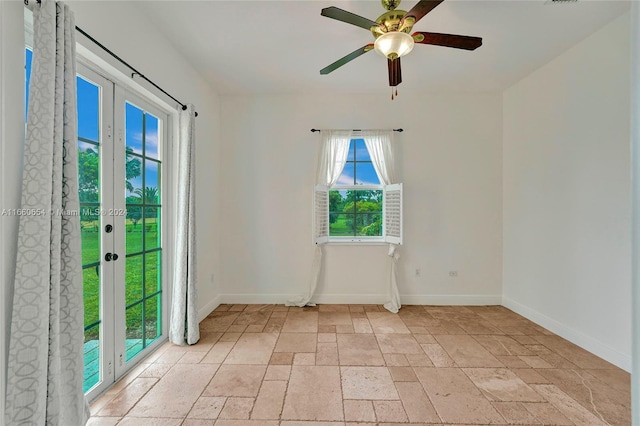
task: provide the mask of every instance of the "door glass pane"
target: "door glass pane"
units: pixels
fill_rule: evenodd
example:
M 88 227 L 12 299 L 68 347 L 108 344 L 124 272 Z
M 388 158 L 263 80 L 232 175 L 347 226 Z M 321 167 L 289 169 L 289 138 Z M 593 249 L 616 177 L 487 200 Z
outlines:
M 77 98 L 83 100 L 83 107 L 78 109 L 78 138 L 87 139 L 95 141 L 99 140 L 100 98 L 100 88 L 94 84 L 78 76 L 77 83 Z
M 129 306 L 140 301 L 143 297 L 142 289 L 143 279 L 143 264 L 144 256 L 141 254 L 132 256 L 126 258 L 125 296 L 126 306 Z
M 137 107 L 127 102 L 125 108 L 125 117 L 126 129 L 125 133 L 126 147 L 131 149 L 135 153 L 139 155 L 144 155 L 143 148 L 143 138 L 144 134 L 143 129 L 143 111 Z
M 125 278 L 127 307 L 126 312 L 126 360 L 130 361 L 145 350 L 150 344 L 162 335 L 162 252 L 160 232 L 161 228 L 161 210 L 162 206 L 161 179 L 162 160 L 161 156 L 162 120 L 127 101 L 125 111 L 126 117 L 127 159 L 126 174 L 127 233 L 126 240 L 128 257 L 126 263 Z
M 127 204 L 127 213 L 125 225 L 126 229 L 126 254 L 139 253 L 143 251 L 143 244 L 142 240 L 143 236 L 143 230 L 144 226 L 142 221 L 143 211 L 142 207 L 137 205 Z
M 77 80 L 78 138 L 78 188 L 80 204 L 80 217 L 82 252 L 84 315 L 84 388 L 85 393 L 102 381 L 104 375 L 101 369 L 102 350 L 101 329 L 102 318 L 101 305 L 103 287 L 100 275 L 101 267 L 101 229 L 102 207 L 100 198 L 101 172 L 100 125 L 99 121 L 101 104 L 100 100 L 102 87 L 78 75 Z
M 126 343 L 126 360 L 129 361 L 144 349 L 143 334 L 143 303 L 139 303 L 126 309 L 126 337 L 125 335 Z

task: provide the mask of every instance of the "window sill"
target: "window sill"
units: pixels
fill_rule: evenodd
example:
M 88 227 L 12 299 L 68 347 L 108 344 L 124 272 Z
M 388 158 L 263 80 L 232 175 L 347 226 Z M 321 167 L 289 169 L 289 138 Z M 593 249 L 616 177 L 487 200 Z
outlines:
M 353 239 L 330 240 L 325 244 L 332 245 L 349 245 L 364 246 L 368 245 L 375 246 L 387 245 L 388 243 L 383 240 L 371 239 L 359 239 L 355 238 Z

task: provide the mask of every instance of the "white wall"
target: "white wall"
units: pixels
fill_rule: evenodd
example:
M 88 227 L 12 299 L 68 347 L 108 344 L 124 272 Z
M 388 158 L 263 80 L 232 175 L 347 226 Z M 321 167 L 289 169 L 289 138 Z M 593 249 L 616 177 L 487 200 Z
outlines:
M 215 286 L 213 276 L 219 265 L 217 216 L 219 205 L 215 190 L 219 184 L 219 101 L 216 94 L 196 71 L 144 17 L 144 10 L 131 2 L 69 2 L 76 15 L 76 24 L 126 60 L 180 100 L 195 104 L 199 115 L 196 122 L 197 146 L 197 180 L 198 260 L 198 285 L 200 314 L 207 315 L 217 302 L 218 290 Z M 0 124 L 1 152 L 0 184 L 2 188 L 0 208 L 19 208 L 24 120 L 24 48 L 23 3 L 0 1 L 0 68 L 1 120 Z M 6 356 L 14 270 L 17 221 L 12 217 L 0 217 L 0 240 L 1 248 L 0 265 L 0 276 L 2 280 L 2 332 L 0 356 L 2 363 L 0 382 L 4 392 Z M 110 61 L 99 49 L 79 36 L 78 41 Z
M 347 94 L 341 96 L 295 95 L 242 97 L 224 96 L 221 101 L 223 175 L 222 212 L 224 253 L 222 295 L 225 302 L 281 302 L 307 288 L 314 246 L 312 242 L 312 195 L 320 137 L 310 128 L 404 128 L 404 133 L 396 135 L 398 177 L 404 184 L 404 245 L 401 249 L 400 270 L 400 292 L 404 303 L 501 303 L 501 156 L 502 108 L 501 94 L 438 95 L 404 93 L 400 85 L 400 95 L 392 103 L 386 91 L 380 96 Z M 344 246 L 330 245 L 325 248 L 326 265 L 316 301 L 339 303 L 377 303 L 386 301 L 389 267 L 386 246 Z M 448 277 L 451 270 L 458 271 L 458 278 Z M 415 269 L 421 269 L 421 277 L 415 277 Z
M 631 338 L 630 231 L 630 149 L 629 145 L 630 107 L 630 52 L 629 16 L 628 12 L 504 92 L 503 196 L 504 270 L 503 274 L 504 304 L 566 338 L 626 369 L 630 368 Z

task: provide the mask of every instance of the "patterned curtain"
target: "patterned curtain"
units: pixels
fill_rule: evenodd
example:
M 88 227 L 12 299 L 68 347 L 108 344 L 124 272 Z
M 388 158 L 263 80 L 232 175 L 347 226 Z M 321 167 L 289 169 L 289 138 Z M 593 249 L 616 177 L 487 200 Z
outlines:
M 75 34 L 74 16 L 68 7 L 58 2 L 43 0 L 41 4 L 31 2 L 34 18 L 33 62 L 29 96 L 29 111 L 25 144 L 21 209 L 27 213 L 20 218 L 7 377 L 6 425 L 53 425 L 68 426 L 85 425 L 89 416 L 89 408 L 83 392 L 83 303 L 78 188 Z

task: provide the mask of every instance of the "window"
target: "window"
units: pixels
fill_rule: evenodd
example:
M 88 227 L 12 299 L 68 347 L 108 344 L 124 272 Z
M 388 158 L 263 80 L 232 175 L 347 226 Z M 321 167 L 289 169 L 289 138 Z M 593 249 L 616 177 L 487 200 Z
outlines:
M 382 214 L 383 188 L 373 166 L 370 156 L 363 139 L 352 139 L 349 146 L 349 152 L 346 163 L 337 183 L 329 191 L 329 237 L 382 237 Z
M 350 243 L 389 242 L 401 244 L 401 220 L 402 188 L 401 184 L 385 185 L 381 183 L 364 139 L 354 137 L 350 142 L 345 165 L 337 181 L 331 188 L 318 186 L 315 191 L 316 227 L 316 242 L 346 242 Z

